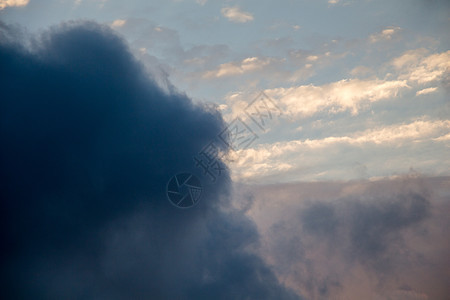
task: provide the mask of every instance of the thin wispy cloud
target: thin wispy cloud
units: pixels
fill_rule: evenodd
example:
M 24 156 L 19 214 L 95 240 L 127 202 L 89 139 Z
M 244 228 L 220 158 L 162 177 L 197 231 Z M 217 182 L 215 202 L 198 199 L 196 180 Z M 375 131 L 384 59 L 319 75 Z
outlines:
M 439 89 L 436 87 L 429 87 L 431 88 L 426 88 L 416 92 L 416 96 L 429 94 L 432 93 L 436 92 Z
M 208 78 L 217 78 L 237 75 L 241 75 L 247 73 L 257 71 L 262 69 L 268 65 L 276 61 L 275 59 L 263 57 L 264 58 L 256 57 L 250 57 L 242 60 L 242 61 L 226 63 L 222 64 L 215 70 L 208 71 L 203 74 L 203 77 Z

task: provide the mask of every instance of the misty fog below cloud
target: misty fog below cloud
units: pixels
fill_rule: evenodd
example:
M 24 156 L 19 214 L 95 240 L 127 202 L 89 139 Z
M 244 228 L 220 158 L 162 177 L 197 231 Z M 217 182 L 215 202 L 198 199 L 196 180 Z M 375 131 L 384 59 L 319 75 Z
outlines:
M 450 206 L 450 181 L 448 177 L 428 178 L 412 173 L 395 179 L 374 181 L 298 183 L 266 185 L 238 185 L 235 189 L 234 205 L 244 211 L 256 224 L 261 237 L 261 248 L 257 251 L 274 270 L 281 281 L 309 299 L 446 299 L 450 293 L 447 282 L 450 277 L 450 237 L 448 233 Z

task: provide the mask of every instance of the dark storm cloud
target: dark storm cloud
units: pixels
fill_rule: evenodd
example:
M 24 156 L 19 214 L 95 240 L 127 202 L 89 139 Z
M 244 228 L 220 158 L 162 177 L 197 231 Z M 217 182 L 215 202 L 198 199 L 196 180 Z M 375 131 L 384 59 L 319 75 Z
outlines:
M 247 253 L 247 249 L 258 242 L 258 234 L 253 224 L 240 212 L 222 212 L 219 207 L 228 206 L 229 175 L 225 171 L 216 185 L 209 185 L 194 165 L 192 157 L 224 128 L 220 113 L 191 103 L 190 99 L 180 94 L 165 94 L 134 59 L 123 41 L 106 28 L 93 23 L 63 23 L 38 37 L 22 41 L 23 36 L 2 23 L 0 51 L 0 121 L 1 237 L 2 243 L 1 264 L 2 299 L 175 299 L 295 299 L 295 295 L 281 286 L 269 268 L 257 256 Z M 203 198 L 197 206 L 187 211 L 174 208 L 165 198 L 165 186 L 170 177 L 180 171 L 192 172 L 204 179 L 205 187 Z

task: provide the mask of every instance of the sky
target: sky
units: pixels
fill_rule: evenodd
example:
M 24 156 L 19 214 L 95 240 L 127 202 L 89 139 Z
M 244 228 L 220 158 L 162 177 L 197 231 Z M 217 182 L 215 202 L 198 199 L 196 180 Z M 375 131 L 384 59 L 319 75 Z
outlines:
M 169 90 L 171 85 L 195 101 L 218 104 L 227 122 L 244 113 L 246 106 L 262 91 L 277 103 L 282 113 L 254 143 L 237 155 L 239 159 L 233 163 L 232 175 L 235 180 L 257 183 L 372 178 L 391 176 L 406 173 L 411 169 L 432 176 L 449 175 L 450 167 L 448 157 L 449 108 L 448 99 L 449 38 L 447 32 L 450 26 L 448 1 L 403 0 L 399 1 L 318 1 L 306 0 L 270 1 L 127 1 L 126 5 L 118 0 L 41 1 L 2 1 L 1 20 L 24 27 L 29 32 L 38 34 L 51 26 L 67 20 L 92 20 L 111 27 L 126 40 L 134 54 L 156 76 L 159 85 Z
M 446 231 L 450 209 L 450 2 L 445 0 L 347 0 L 217 1 L 207 0 L 131 1 L 105 0 L 0 0 L 0 84 L 2 209 L 2 291 L 5 299 L 134 299 L 449 299 L 450 238 Z M 198 180 L 188 187 L 193 204 L 181 208 L 177 190 L 186 173 Z

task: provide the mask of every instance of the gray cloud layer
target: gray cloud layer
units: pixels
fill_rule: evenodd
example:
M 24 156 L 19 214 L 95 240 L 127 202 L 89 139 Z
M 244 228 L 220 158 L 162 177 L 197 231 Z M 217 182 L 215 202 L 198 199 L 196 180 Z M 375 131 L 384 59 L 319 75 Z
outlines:
M 275 269 L 279 279 L 310 299 L 447 299 L 450 292 L 447 284 L 450 277 L 449 240 L 447 229 L 450 225 L 448 220 L 450 192 L 449 178 L 419 178 L 408 177 L 376 182 L 322 183 L 302 183 L 241 188 L 253 196 L 251 209 L 246 203 L 247 212 L 255 221 L 262 236 L 261 254 Z M 250 199 L 247 194 L 243 199 Z

